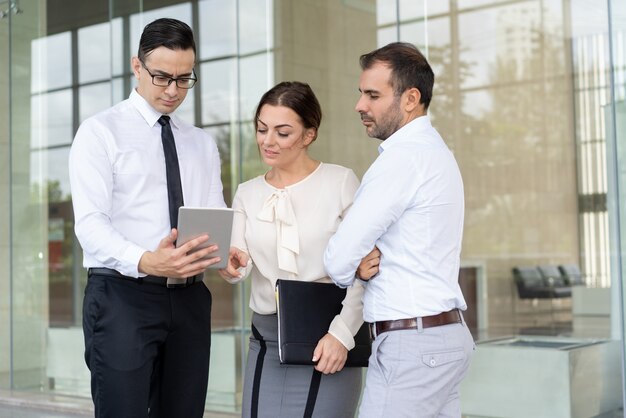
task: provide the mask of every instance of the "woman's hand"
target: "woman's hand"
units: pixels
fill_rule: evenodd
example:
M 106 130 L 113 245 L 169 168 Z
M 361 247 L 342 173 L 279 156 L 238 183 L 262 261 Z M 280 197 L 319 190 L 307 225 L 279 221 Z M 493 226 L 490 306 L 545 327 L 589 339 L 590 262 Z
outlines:
M 376 246 L 372 251 L 362 259 L 357 269 L 356 276 L 361 279 L 367 281 L 373 277 L 379 272 L 379 268 L 381 253 Z
M 241 250 L 235 247 L 231 247 L 229 253 L 229 257 L 227 267 L 223 269 L 217 270 L 221 277 L 230 282 L 236 279 L 243 279 L 243 274 L 239 269 L 246 267 L 250 260 L 248 254 Z
M 313 354 L 313 361 L 316 362 L 315 369 L 320 372 L 326 374 L 332 374 L 341 370 L 342 370 L 347 359 L 348 350 L 338 339 L 328 332 L 318 343 Z

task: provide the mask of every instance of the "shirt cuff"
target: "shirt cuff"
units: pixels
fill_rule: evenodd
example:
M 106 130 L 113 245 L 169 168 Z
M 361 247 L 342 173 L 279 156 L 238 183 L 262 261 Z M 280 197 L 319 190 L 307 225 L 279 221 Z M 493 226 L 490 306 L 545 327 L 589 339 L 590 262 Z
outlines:
M 147 250 L 136 245 L 131 244 L 124 252 L 121 258 L 118 262 L 117 271 L 126 276 L 137 278 L 140 274 L 138 270 L 138 265 L 140 260 L 143 255 Z
M 355 342 L 352 333 L 348 327 L 338 314 L 333 320 L 330 325 L 328 332 L 336 338 L 345 346 L 348 351 L 355 347 Z

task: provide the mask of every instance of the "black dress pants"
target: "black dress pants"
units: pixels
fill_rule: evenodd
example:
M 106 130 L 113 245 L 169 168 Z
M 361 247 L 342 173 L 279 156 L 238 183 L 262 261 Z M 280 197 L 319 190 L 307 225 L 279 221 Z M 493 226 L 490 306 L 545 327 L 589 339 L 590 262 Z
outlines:
M 85 360 L 91 372 L 91 386 L 96 418 L 199 418 L 203 417 L 207 387 L 211 338 L 210 326 L 212 298 L 210 292 L 201 281 L 184 288 L 172 288 L 138 281 L 92 274 L 88 279 L 83 308 L 83 325 L 85 340 Z

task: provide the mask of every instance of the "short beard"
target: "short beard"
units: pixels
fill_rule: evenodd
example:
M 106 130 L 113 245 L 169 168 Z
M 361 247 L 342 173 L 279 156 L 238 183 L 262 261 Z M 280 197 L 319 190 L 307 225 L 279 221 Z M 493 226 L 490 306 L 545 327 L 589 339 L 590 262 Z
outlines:
M 380 117 L 380 121 L 376 123 L 373 129 L 368 134 L 369 137 L 376 138 L 384 141 L 396 132 L 401 127 L 402 117 L 400 106 L 400 96 L 396 96 L 393 102 L 384 114 Z

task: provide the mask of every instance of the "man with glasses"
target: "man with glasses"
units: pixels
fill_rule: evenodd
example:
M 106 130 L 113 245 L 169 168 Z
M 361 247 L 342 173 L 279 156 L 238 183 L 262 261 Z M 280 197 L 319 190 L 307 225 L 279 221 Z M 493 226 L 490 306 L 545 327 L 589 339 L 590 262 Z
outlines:
M 83 324 L 85 339 L 85 359 L 92 376 L 91 385 L 96 417 L 202 417 L 207 389 L 210 345 L 211 294 L 202 281 L 204 270 L 220 258 L 202 259 L 217 248 L 213 245 L 195 252 L 190 251 L 209 239 L 205 234 L 177 248 L 177 210 L 182 205 L 200 207 L 225 207 L 220 176 L 220 162 L 216 142 L 205 132 L 182 121 L 174 113 L 197 80 L 194 71 L 196 49 L 192 31 L 187 24 L 174 19 L 159 19 L 146 26 L 141 37 L 138 54 L 130 63 L 138 84 L 128 99 L 84 121 L 78 130 L 71 149 L 69 163 L 75 218 L 75 230 L 84 252 L 84 266 L 89 270 L 83 310 Z

